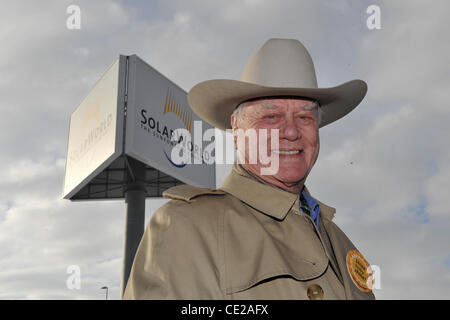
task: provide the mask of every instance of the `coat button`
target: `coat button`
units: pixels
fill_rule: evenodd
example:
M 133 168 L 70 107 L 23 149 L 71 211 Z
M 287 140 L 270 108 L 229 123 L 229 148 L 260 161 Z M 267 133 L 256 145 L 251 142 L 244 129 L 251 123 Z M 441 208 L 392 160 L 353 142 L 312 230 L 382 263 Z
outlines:
M 324 295 L 323 289 L 318 285 L 316 284 L 309 286 L 307 290 L 307 295 L 310 300 L 322 300 Z

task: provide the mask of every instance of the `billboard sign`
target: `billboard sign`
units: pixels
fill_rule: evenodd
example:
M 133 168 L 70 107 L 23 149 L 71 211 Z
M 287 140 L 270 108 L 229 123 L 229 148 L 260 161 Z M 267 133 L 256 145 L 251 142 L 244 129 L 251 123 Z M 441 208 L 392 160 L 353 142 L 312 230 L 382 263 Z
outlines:
M 187 183 L 202 187 L 215 187 L 215 166 L 202 161 L 204 156 L 211 157 L 205 150 L 212 149 L 205 146 L 211 145 L 211 141 L 203 141 L 203 132 L 212 127 L 197 116 L 191 109 L 188 103 L 186 92 L 138 57 L 134 55 L 129 60 L 129 79 L 126 127 L 125 153 L 167 174 Z M 179 163 L 171 158 L 172 149 L 180 142 L 187 143 L 186 148 L 191 154 L 193 159 L 190 163 Z M 180 134 L 178 129 L 183 129 L 190 137 Z
M 119 57 L 100 79 L 70 117 L 69 135 L 63 191 L 63 198 L 77 200 L 123 198 L 127 167 L 127 157 L 132 157 L 148 166 L 143 180 L 148 184 L 147 196 L 160 195 L 163 187 L 182 182 L 202 187 L 216 188 L 215 165 L 202 162 L 204 154 L 210 157 L 209 153 L 205 151 L 205 146 L 215 143 L 210 141 L 203 141 L 203 132 L 212 127 L 195 115 L 188 104 L 186 92 L 135 55 Z M 181 164 L 173 161 L 171 153 L 178 140 L 172 140 L 178 133 L 180 128 L 187 134 L 180 139 L 185 142 L 189 140 L 186 136 L 192 134 L 189 150 L 196 161 L 190 164 Z M 199 137 L 194 137 L 194 132 L 199 133 Z M 150 189 L 156 183 L 155 191 Z
M 70 118 L 69 134 L 63 192 L 63 198 L 70 198 L 113 161 L 122 154 L 124 101 L 126 57 L 122 56 L 114 62 L 72 114 Z

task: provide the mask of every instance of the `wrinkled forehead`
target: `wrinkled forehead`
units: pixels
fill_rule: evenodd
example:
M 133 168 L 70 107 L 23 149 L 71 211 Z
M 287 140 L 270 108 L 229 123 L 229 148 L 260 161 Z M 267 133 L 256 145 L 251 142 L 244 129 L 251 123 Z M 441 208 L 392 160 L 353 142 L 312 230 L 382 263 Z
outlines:
M 317 106 L 317 102 L 312 99 L 300 97 L 293 97 L 279 98 L 273 97 L 275 98 L 262 98 L 244 102 L 245 106 L 251 106 L 255 109 L 262 109 L 275 110 L 284 109 L 288 107 L 309 111 L 315 109 Z

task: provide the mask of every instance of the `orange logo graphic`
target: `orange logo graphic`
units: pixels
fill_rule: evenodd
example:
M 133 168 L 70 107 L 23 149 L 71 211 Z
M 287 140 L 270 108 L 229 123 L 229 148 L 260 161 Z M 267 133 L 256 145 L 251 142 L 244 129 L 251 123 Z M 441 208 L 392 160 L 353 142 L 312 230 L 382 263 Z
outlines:
M 168 89 L 166 93 L 166 97 L 164 105 L 163 114 L 168 113 L 166 112 L 171 112 L 177 115 L 181 120 L 184 124 L 187 130 L 191 132 L 192 122 L 192 115 L 190 111 L 183 110 L 185 109 L 179 105 L 171 93 L 169 89 Z
M 371 277 L 373 273 L 369 264 L 366 260 L 361 253 L 356 250 L 351 250 L 347 253 L 346 262 L 348 271 L 355 285 L 362 291 L 367 292 L 371 292 L 372 288 L 372 284 L 370 283 Z

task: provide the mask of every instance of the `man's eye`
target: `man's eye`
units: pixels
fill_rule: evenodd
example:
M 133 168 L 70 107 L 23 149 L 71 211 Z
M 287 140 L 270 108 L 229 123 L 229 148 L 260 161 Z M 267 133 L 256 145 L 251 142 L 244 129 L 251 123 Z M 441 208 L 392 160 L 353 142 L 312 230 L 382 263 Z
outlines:
M 268 115 L 267 118 L 270 119 L 276 119 L 276 115 Z

